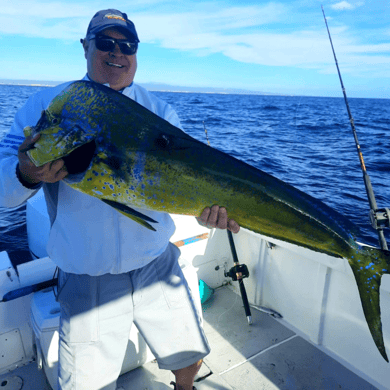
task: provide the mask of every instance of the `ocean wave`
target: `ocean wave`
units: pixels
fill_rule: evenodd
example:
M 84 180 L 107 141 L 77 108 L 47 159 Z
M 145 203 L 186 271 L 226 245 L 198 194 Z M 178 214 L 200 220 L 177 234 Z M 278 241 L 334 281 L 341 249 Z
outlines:
M 276 106 L 270 105 L 266 105 L 260 108 L 263 110 L 270 110 L 274 111 L 276 110 L 280 110 L 280 108 Z

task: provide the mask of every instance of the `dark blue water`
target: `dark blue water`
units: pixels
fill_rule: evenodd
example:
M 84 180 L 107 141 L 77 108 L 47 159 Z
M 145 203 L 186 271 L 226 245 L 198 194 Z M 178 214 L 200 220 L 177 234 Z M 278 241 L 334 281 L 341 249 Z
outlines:
M 21 263 L 30 258 L 30 254 L 28 249 L 26 221 L 26 207 L 23 205 L 13 209 L 6 209 L 0 208 L 0 251 L 7 251 L 14 265 Z M 17 86 L 0 85 L 0 140 L 8 132 L 13 122 L 14 116 L 19 108 L 23 105 L 30 95 L 42 89 L 41 87 Z
M 303 191 L 321 200 L 350 219 L 362 229 L 362 235 L 358 239 L 368 244 L 377 245 L 377 234 L 370 226 L 368 217 L 369 208 L 356 148 L 343 98 L 334 98 L 282 96 L 235 95 L 153 92 L 158 96 L 171 104 L 176 110 L 187 133 L 206 144 L 205 125 L 211 145 L 291 184 Z M 367 169 L 370 176 L 379 207 L 390 207 L 390 99 L 355 99 L 349 101 Z M 24 207 L 16 210 L 0 210 L 0 249 L 14 252 L 27 249 L 25 233 L 23 229 L 25 218 Z M 41 87 L 0 86 L 0 139 L 8 131 L 17 110 L 32 93 L 38 91 Z M 390 244 L 390 228 L 385 234 Z

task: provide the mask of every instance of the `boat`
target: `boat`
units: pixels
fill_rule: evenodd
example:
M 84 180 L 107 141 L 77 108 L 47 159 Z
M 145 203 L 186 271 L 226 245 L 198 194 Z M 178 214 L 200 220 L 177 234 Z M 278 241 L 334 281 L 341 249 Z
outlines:
M 176 231 L 171 241 L 181 248 L 180 264 L 192 291 L 196 292 L 196 302 L 203 319 L 203 325 L 211 347 L 211 353 L 207 356 L 195 382 L 196 390 L 323 389 L 390 389 L 390 365 L 382 358 L 373 341 L 364 317 L 355 280 L 347 261 L 254 233 L 243 228 L 233 237 L 239 262 L 247 266 L 249 274 L 244 280 L 253 323 L 248 323 L 238 283 L 229 276 L 229 271 L 233 266 L 233 258 L 226 231 L 206 228 L 199 225 L 193 217 L 173 215 Z M 52 286 L 0 304 L 0 390 L 56 390 L 58 355 L 58 335 L 59 309 Z M 0 254 L 0 298 L 11 291 L 54 279 L 55 266 L 45 249 L 50 227 L 43 194 L 40 190 L 27 204 L 27 226 L 29 247 L 34 259 L 14 267 L 5 251 Z M 159 370 L 154 357 L 134 325 L 129 336 L 128 349 L 117 384 L 120 389 L 153 390 L 172 389 L 173 374 L 169 371 Z M 390 351 L 390 276 L 384 274 L 380 291 L 383 332 L 385 343 Z

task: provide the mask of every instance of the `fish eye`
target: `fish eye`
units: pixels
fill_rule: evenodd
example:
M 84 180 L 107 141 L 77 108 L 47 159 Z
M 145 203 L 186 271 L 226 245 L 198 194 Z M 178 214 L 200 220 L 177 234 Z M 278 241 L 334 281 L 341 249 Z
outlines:
M 53 125 L 55 125 L 59 123 L 60 122 L 58 118 L 53 118 L 51 122 L 52 122 Z

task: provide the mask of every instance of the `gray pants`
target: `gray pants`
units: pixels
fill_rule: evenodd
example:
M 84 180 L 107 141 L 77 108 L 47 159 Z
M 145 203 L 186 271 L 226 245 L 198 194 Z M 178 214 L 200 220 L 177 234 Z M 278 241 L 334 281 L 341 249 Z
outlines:
M 128 342 L 131 327 L 134 322 L 156 358 L 160 368 L 174 370 L 186 367 L 205 357 L 210 351 L 208 343 L 201 325 L 201 321 L 182 271 L 178 263 L 179 251 L 174 245 L 170 244 L 164 254 L 144 267 L 124 274 L 95 276 L 70 274 L 60 271 L 59 278 L 58 300 L 61 306 L 59 353 L 59 369 L 58 388 L 65 390 L 115 390 L 116 381 L 120 373 Z

